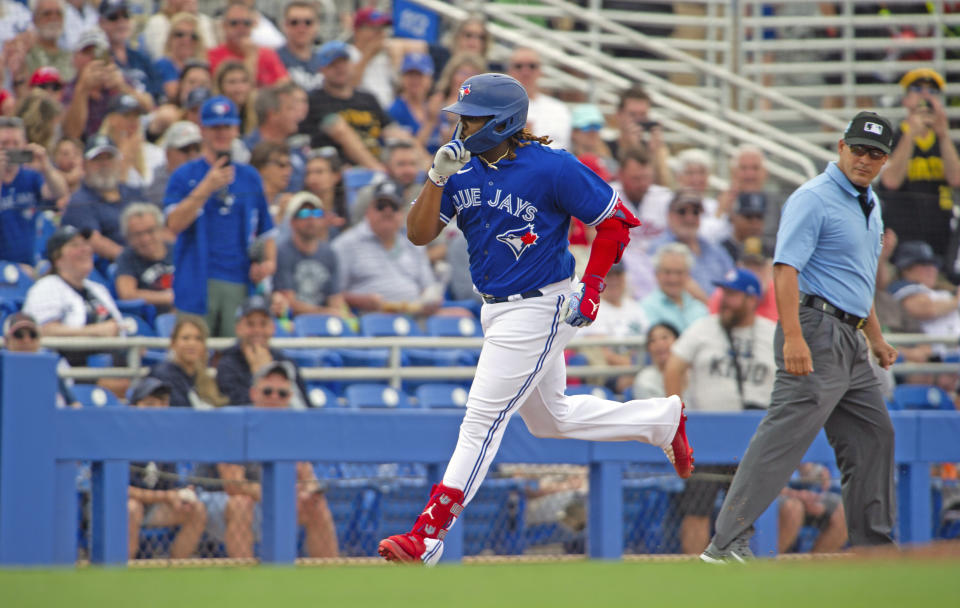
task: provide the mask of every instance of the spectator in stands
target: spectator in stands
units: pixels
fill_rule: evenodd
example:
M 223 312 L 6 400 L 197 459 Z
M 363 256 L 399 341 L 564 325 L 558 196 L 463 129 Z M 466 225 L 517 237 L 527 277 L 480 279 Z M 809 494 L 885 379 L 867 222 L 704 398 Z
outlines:
M 881 184 L 887 192 L 882 196 L 884 203 L 884 223 L 895 231 L 902 241 L 922 240 L 930 244 L 935 254 L 947 260 L 949 273 L 957 274 L 951 267 L 953 262 L 947 258 L 952 233 L 953 201 L 953 189 L 960 186 L 960 157 L 949 133 L 949 121 L 945 111 L 943 95 L 947 83 L 939 73 L 929 68 L 918 68 L 907 73 L 900 81 L 903 92 L 903 105 L 907 112 L 907 119 L 896 129 L 894 146 L 880 178 Z
M 744 253 L 746 243 L 751 240 L 758 241 L 762 251 L 765 219 L 768 202 L 766 197 L 763 193 L 753 192 L 749 193 L 745 192 L 739 194 L 733 208 L 731 216 L 731 231 L 729 236 L 720 243 L 734 262 L 738 262 Z M 769 249 L 766 253 L 773 254 Z
M 28 83 L 31 94 L 36 93 L 44 93 L 51 99 L 59 103 L 62 102 L 63 94 L 64 81 L 58 69 L 54 67 L 41 67 L 33 72 Z M 62 114 L 62 108 L 60 108 L 60 114 Z
M 776 369 L 773 348 L 776 323 L 756 315 L 756 307 L 761 291 L 760 283 L 756 276 L 744 269 L 733 270 L 719 285 L 725 291 L 719 313 L 701 318 L 685 329 L 673 346 L 663 374 L 666 393 L 683 395 L 685 405 L 692 411 L 741 411 L 745 409 L 766 409 L 770 401 Z M 689 480 L 680 501 L 680 509 L 684 516 L 681 525 L 681 544 L 685 554 L 699 554 L 709 543 L 712 515 L 717 492 L 729 483 L 693 479 Z M 732 476 L 735 467 L 725 466 L 698 466 L 698 472 Z
M 758 238 L 754 237 L 747 240 L 744 247 L 744 252 L 739 261 L 738 266 L 746 269 L 756 275 L 761 284 L 762 294 L 757 307 L 757 314 L 775 322 L 779 319 L 773 282 L 773 265 L 772 258 L 765 256 L 762 249 L 762 241 Z M 708 301 L 708 309 L 710 313 L 718 313 L 723 295 L 723 288 L 717 287 L 711 295 Z
M 292 170 L 289 148 L 285 143 L 278 143 L 263 141 L 255 146 L 251 155 L 250 163 L 260 174 L 263 185 L 265 196 L 275 223 L 279 223 L 290 195 L 285 191 L 289 183 Z
M 333 249 L 323 238 L 327 221 L 321 199 L 308 192 L 301 192 L 292 196 L 285 213 L 292 229 L 289 238 L 280 241 L 277 246 L 277 272 L 274 278 L 274 289 L 284 296 L 294 314 L 315 313 L 344 316 L 349 313 L 342 292 L 341 266 L 337 255 Z
M 69 138 L 61 138 L 54 146 L 52 152 L 52 161 L 55 167 L 64 177 L 66 184 L 67 192 L 56 200 L 56 209 L 61 211 L 66 207 L 70 196 L 81 187 L 84 175 L 83 166 L 83 146 L 79 141 Z
M 426 120 L 421 126 L 421 132 L 438 133 L 437 146 L 450 140 L 458 119 L 455 115 L 442 111 L 442 108 L 457 102 L 460 85 L 470 77 L 483 73 L 488 70 L 488 65 L 483 56 L 470 52 L 458 50 L 447 62 L 436 81 L 434 91 L 429 100 L 428 109 Z
M 601 138 L 600 133 L 605 125 L 605 119 L 599 108 L 592 104 L 581 104 L 573 108 L 571 115 L 571 152 L 582 162 L 593 169 L 603 180 L 610 182 L 615 163 L 609 148 Z
M 197 158 L 201 150 L 202 137 L 199 128 L 194 122 L 184 121 L 178 121 L 169 127 L 165 132 L 162 143 L 166 161 L 164 165 L 155 171 L 153 181 L 146 191 L 147 200 L 162 209 L 164 195 L 171 174 L 182 165 Z
M 277 53 L 294 82 L 309 93 L 322 86 L 322 76 L 318 50 L 316 44 L 318 34 L 320 17 L 317 4 L 303 0 L 294 0 L 287 3 L 284 9 L 284 29 L 287 44 L 277 49 Z
M 199 126 L 201 124 L 200 117 L 200 111 L 204 103 L 212 97 L 213 93 L 209 88 L 203 87 L 198 87 L 187 93 L 183 108 L 183 118 Z
M 152 184 L 156 171 L 162 167 L 165 162 L 165 156 L 159 147 L 145 139 L 141 118 L 146 111 L 133 95 L 119 95 L 112 100 L 100 131 L 109 136 L 119 150 L 120 174 L 122 183 L 135 188 L 146 189 Z
M 214 47 L 217 40 L 215 27 L 212 19 L 206 14 L 199 12 L 196 0 L 163 0 L 160 11 L 151 15 L 147 20 L 142 33 L 144 48 L 151 58 L 158 60 L 170 52 L 169 43 L 171 38 L 176 38 L 175 32 L 177 27 L 178 16 L 190 16 L 194 21 L 193 33 L 197 36 L 198 47 L 205 49 Z M 202 58 L 206 60 L 205 53 Z
M 106 36 L 97 28 L 83 33 L 78 40 L 78 47 L 73 56 L 74 65 L 77 76 L 64 90 L 63 100 L 67 105 L 63 120 L 64 136 L 83 139 L 95 133 L 99 130 L 110 103 L 115 96 L 126 94 L 134 95 L 143 107 L 149 109 L 153 109 L 153 100 L 149 94 L 138 90 L 128 81 L 118 65 L 109 59 L 110 46 Z
M 114 337 L 123 334 L 121 315 L 109 291 L 102 285 L 87 278 L 93 270 L 93 249 L 90 242 L 90 232 L 64 224 L 56 230 L 46 242 L 46 253 L 52 267 L 51 273 L 37 281 L 28 292 L 22 310 L 37 320 L 43 336 Z M 61 353 L 72 366 L 85 366 L 87 355 L 96 351 L 79 351 L 74 350 Z
M 705 305 L 688 293 L 687 286 L 691 280 L 690 270 L 694 262 L 694 258 L 688 247 L 681 243 L 670 242 L 663 245 L 656 251 L 653 261 L 658 287 L 640 302 L 649 323 L 653 325 L 664 322 L 668 323 L 682 332 L 696 320 L 708 314 Z
M 204 491 L 199 494 L 209 513 L 207 533 L 225 544 L 227 555 L 233 558 L 252 558 L 255 541 L 259 539 L 261 512 L 260 502 L 262 497 L 260 464 L 221 464 L 198 466 L 198 475 L 222 480 L 216 491 Z M 336 557 L 338 553 L 336 530 L 324 493 L 324 488 L 317 479 L 309 462 L 297 462 L 297 522 L 305 528 L 306 534 L 305 550 L 310 557 Z M 251 387 L 244 401 L 260 408 L 289 409 L 293 386 L 290 363 L 272 362 L 257 370 Z
M 305 190 L 317 196 L 322 202 L 324 210 L 327 215 L 328 232 L 327 237 L 330 241 L 335 237 L 348 218 L 347 209 L 342 181 L 342 163 L 334 146 L 312 150 L 308 156 L 304 181 Z
M 159 379 L 167 384 L 171 389 L 170 405 L 176 407 L 191 407 L 195 409 L 207 410 L 226 405 L 229 400 L 218 389 L 216 381 L 209 374 L 207 368 L 209 355 L 206 343 L 209 336 L 209 331 L 203 318 L 196 315 L 179 313 L 171 334 L 168 359 L 151 368 L 147 377 Z
M 169 32 L 163 44 L 162 53 L 155 61 L 154 68 L 163 86 L 163 98 L 169 100 L 176 98 L 181 73 L 188 62 L 207 62 L 207 46 L 203 43 L 200 33 L 200 20 L 198 15 L 187 13 L 178 13 L 171 18 L 169 24 Z
M 391 15 L 374 7 L 365 7 L 356 11 L 353 22 L 353 44 L 359 55 L 353 57 L 355 63 L 351 82 L 352 86 L 360 88 L 373 94 L 381 108 L 390 108 L 394 99 L 394 88 L 396 77 L 396 70 L 387 47 L 392 44 L 396 46 L 401 41 L 388 39 L 386 29 L 392 22 Z
M 60 0 L 36 0 L 32 6 L 35 37 L 34 42 L 27 51 L 20 77 L 27 78 L 40 68 L 47 67 L 55 68 L 66 82 L 74 79 L 75 74 L 71 50 L 60 45 L 64 27 L 64 3 Z
M 388 140 L 384 147 L 383 158 L 386 174 L 375 177 L 372 183 L 358 191 L 354 205 L 354 215 L 350 218 L 353 225 L 360 220 L 363 212 L 379 184 L 384 180 L 393 182 L 399 189 L 401 198 L 405 201 L 415 200 L 422 186 L 424 164 L 422 149 L 411 139 Z
M 209 50 L 208 57 L 212 69 L 216 74 L 219 64 L 228 59 L 238 61 L 245 65 L 252 75 L 256 86 L 271 86 L 289 79 L 285 66 L 273 49 L 260 46 L 251 39 L 251 33 L 257 22 L 257 12 L 241 0 L 230 0 L 222 16 L 222 24 L 224 36 L 224 43 Z
M 726 209 L 720 212 L 718 200 L 712 196 L 709 180 L 713 169 L 713 161 L 710 155 L 704 150 L 695 148 L 689 148 L 680 152 L 674 157 L 677 183 L 678 189 L 694 193 L 701 197 L 704 207 L 704 213 L 701 217 L 701 223 L 700 234 L 706 239 L 719 244 L 730 235 L 731 228 Z
M 2 335 L 4 342 L 3 347 L 5 351 L 16 352 L 34 353 L 45 351 L 40 345 L 40 333 L 38 325 L 32 316 L 23 312 L 16 312 L 4 319 Z M 64 407 L 68 405 L 74 408 L 82 407 L 73 392 L 73 380 L 63 378 L 58 374 L 58 380 L 57 407 Z M 65 368 L 69 368 L 69 364 L 61 357 L 56 370 L 61 371 Z
M 156 307 L 158 313 L 169 312 L 173 306 L 173 278 L 174 274 L 173 251 L 163 240 L 163 218 L 158 206 L 147 203 L 131 203 L 124 211 L 120 219 L 121 228 L 128 245 L 117 259 L 116 288 L 117 297 L 122 300 L 141 299 Z
M 217 383 L 221 392 L 227 396 L 231 405 L 245 405 L 250 403 L 250 391 L 256 371 L 274 362 L 283 362 L 287 367 L 290 376 L 294 381 L 290 402 L 294 409 L 305 409 L 308 405 L 306 388 L 291 359 L 278 350 L 270 348 L 269 343 L 275 332 L 274 320 L 270 313 L 270 302 L 264 296 L 254 295 L 249 298 L 237 312 L 235 332 L 238 339 L 235 345 L 223 351 L 217 366 Z
M 31 26 L 31 13 L 23 3 L 16 2 L 12 0 L 3 0 L 0 3 L 0 46 L 8 42 L 13 39 L 18 35 L 29 30 Z
M 211 71 L 207 62 L 187 62 L 180 73 L 177 86 L 176 94 L 167 101 L 187 111 L 191 94 L 195 89 L 205 89 L 210 97 L 213 84 Z M 193 107 L 199 107 L 205 99 L 199 100 L 199 103 L 195 97 L 193 101 Z
M 423 53 L 409 53 L 404 58 L 401 67 L 400 89 L 396 98 L 388 110 L 391 119 L 399 125 L 405 128 L 433 155 L 441 143 L 437 126 L 430 116 L 430 105 L 428 101 L 433 81 L 434 67 L 430 55 Z M 428 131 L 422 127 L 430 122 L 434 123 L 434 128 Z
M 678 329 L 666 322 L 661 322 L 654 325 L 647 331 L 645 349 L 651 363 L 637 374 L 633 384 L 633 399 L 643 399 L 666 396 L 664 385 L 663 373 L 670 355 L 671 347 L 679 336 Z
M 266 16 L 257 9 L 255 0 L 241 0 L 253 13 L 254 25 L 250 37 L 251 41 L 258 46 L 274 50 L 279 48 L 284 45 L 286 41 L 284 35 L 276 26 L 271 19 Z
M 154 101 L 161 99 L 163 92 L 161 83 L 154 71 L 150 58 L 142 52 L 133 48 L 130 43 L 133 31 L 128 0 L 102 0 L 99 6 L 100 18 L 99 25 L 107 37 L 114 63 L 121 69 L 123 76 L 136 91 L 148 93 Z
M 360 138 L 367 150 L 375 157 L 379 157 L 383 130 L 390 122 L 389 117 L 372 94 L 356 89 L 354 85 L 354 64 L 351 60 L 348 45 L 339 41 L 332 41 L 323 45 L 319 50 L 321 66 L 324 78 L 322 87 L 312 92 L 309 98 L 309 112 L 306 120 L 301 123 L 299 131 L 312 136 L 312 147 L 316 148 L 329 145 L 339 145 L 324 129 L 329 126 L 333 116 L 339 114 Z
M 451 57 L 451 53 L 469 53 L 487 60 L 492 43 L 492 38 L 487 28 L 485 17 L 481 14 L 472 14 L 460 22 L 454 30 L 448 34 L 442 44 L 431 45 L 429 51 L 433 59 L 437 71 L 442 72 L 446 67 Z M 499 64 L 490 64 L 490 70 L 496 72 L 503 72 L 503 66 Z
M 63 216 L 62 223 L 91 231 L 90 243 L 98 257 L 111 261 L 116 260 L 126 243 L 121 232 L 120 217 L 125 207 L 132 201 L 145 201 L 145 192 L 140 188 L 128 186 L 119 179 L 121 169 L 119 149 L 107 135 L 98 135 L 89 139 L 84 154 L 84 180 L 79 190 L 71 197 Z
M 64 0 L 62 6 L 64 10 L 63 46 L 66 50 L 75 52 L 81 50 L 80 40 L 85 32 L 97 27 L 99 19 L 98 7 L 90 0 Z
M 563 102 L 540 91 L 539 81 L 542 76 L 542 59 L 535 50 L 525 47 L 517 47 L 510 56 L 508 74 L 518 80 L 526 90 L 530 101 L 527 119 L 527 128 L 534 132 L 550 137 L 554 141 L 550 144 L 552 148 L 569 150 L 571 146 L 571 112 Z
M 15 117 L 0 117 L 0 259 L 18 263 L 30 268 L 35 262 L 36 215 L 46 200 L 56 200 L 66 195 L 67 189 L 65 178 L 51 163 L 45 149 L 40 145 L 27 143 L 23 121 Z M 22 154 L 24 150 L 33 154 L 33 161 L 43 168 L 42 173 L 23 166 L 25 159 L 10 158 L 11 154 Z
M 938 271 L 940 267 L 940 261 L 930 244 L 920 241 L 907 241 L 900 243 L 894 259 L 900 278 L 889 285 L 888 290 L 900 305 L 905 315 L 918 324 L 922 333 L 947 337 L 960 335 L 960 289 L 952 286 L 950 290 L 938 287 Z M 932 352 L 942 356 L 948 352 L 943 345 L 934 345 Z
M 332 244 L 343 265 L 344 296 L 351 307 L 364 312 L 376 311 L 395 312 L 425 316 L 436 312 L 442 300 L 442 288 L 434 277 L 424 248 L 413 245 L 400 234 L 404 223 L 406 205 L 401 199 L 396 185 L 388 181 L 380 184 L 364 214 L 364 220 L 340 235 Z
M 615 119 L 619 132 L 618 140 L 607 142 L 614 156 L 622 159 L 627 150 L 638 148 L 646 150 L 651 160 L 653 183 L 667 187 L 672 187 L 673 179 L 669 166 L 669 151 L 663 140 L 662 126 L 649 115 L 652 103 L 646 92 L 640 86 L 633 86 L 621 94 Z
M 174 559 L 185 559 L 192 556 L 198 545 L 206 524 L 206 508 L 198 499 L 193 487 L 180 482 L 176 464 L 171 462 L 131 462 L 127 502 L 129 559 L 135 559 L 139 549 L 139 535 L 142 527 L 178 527 L 177 531 L 169 548 L 169 558 Z M 145 377 L 133 388 L 129 401 L 132 406 L 140 408 L 165 408 L 170 405 L 171 389 L 164 381 L 151 377 Z
M 243 136 L 251 132 L 256 126 L 256 114 L 254 105 L 255 91 L 253 77 L 247 66 L 241 62 L 233 59 L 226 59 L 214 71 L 215 93 L 227 97 L 237 106 L 240 118 L 239 135 Z
M 814 463 L 802 463 L 793 478 L 780 494 L 778 522 L 778 553 L 785 554 L 794 547 L 802 527 L 809 526 L 817 528 L 818 536 L 812 548 L 812 553 L 834 553 L 840 551 L 847 542 L 847 532 L 845 516 L 840 493 L 832 490 L 829 470 L 822 465 Z
M 201 112 L 203 143 L 202 156 L 183 165 L 171 175 L 164 202 L 168 228 L 178 237 L 174 255 L 177 270 L 174 283 L 175 305 L 178 310 L 207 316 L 215 336 L 232 335 L 234 313 L 246 298 L 249 286 L 261 282 L 275 272 L 276 249 L 270 234 L 273 226 L 260 177 L 250 165 L 230 161 L 228 153 L 237 133 L 240 120 L 235 105 L 226 97 L 215 97 L 204 103 Z M 252 262 L 248 252 L 253 239 L 266 234 L 263 262 Z
M 713 283 L 722 279 L 734 266 L 733 261 L 723 248 L 704 239 L 699 235 L 700 217 L 703 211 L 703 204 L 699 196 L 681 191 L 676 193 L 669 206 L 668 217 L 668 230 L 651 247 L 655 248 L 664 243 L 679 242 L 687 246 L 694 256 L 694 263 L 690 270 L 691 276 L 699 288 L 699 292 L 692 284 L 687 288 L 699 299 L 705 302 L 713 287 Z
M 19 100 L 15 114 L 23 120 L 26 136 L 28 142 L 38 144 L 46 150 L 51 149 L 55 141 L 59 138 L 63 106 L 49 94 L 35 89 Z M 34 163 L 31 167 L 37 167 Z
M 242 140 L 251 153 L 260 142 L 267 142 L 287 148 L 291 169 L 287 183 L 283 185 L 282 191 L 295 192 L 302 189 L 306 162 L 306 157 L 301 148 L 288 148 L 288 140 L 298 132 L 300 119 L 300 109 L 296 97 L 296 91 L 299 87 L 293 83 L 287 83 L 258 91 L 254 105 L 258 126 Z
M 766 155 L 762 149 L 751 145 L 743 145 L 735 150 L 730 168 L 731 177 L 728 190 L 718 196 L 718 211 L 714 216 L 721 219 L 729 217 L 742 194 L 755 194 L 765 199 L 765 208 L 763 238 L 765 250 L 774 251 L 781 210 L 785 197 L 768 182 L 768 173 L 766 169 Z

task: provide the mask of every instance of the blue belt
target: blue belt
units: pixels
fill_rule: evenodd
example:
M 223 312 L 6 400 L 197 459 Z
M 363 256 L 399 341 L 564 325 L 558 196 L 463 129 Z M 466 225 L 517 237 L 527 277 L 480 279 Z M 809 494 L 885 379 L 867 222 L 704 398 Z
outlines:
M 490 304 L 518 301 L 524 299 L 543 296 L 543 292 L 538 289 L 534 289 L 518 294 L 514 294 L 506 296 L 494 296 L 486 294 L 481 294 L 481 297 L 485 303 Z

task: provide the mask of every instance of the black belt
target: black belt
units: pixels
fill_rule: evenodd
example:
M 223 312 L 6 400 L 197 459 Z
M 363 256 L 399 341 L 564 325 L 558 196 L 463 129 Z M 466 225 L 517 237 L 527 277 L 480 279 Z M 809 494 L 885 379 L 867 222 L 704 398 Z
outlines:
M 859 329 L 865 325 L 867 319 L 856 316 L 846 312 L 829 303 L 824 299 L 816 295 L 801 293 L 800 304 L 818 310 L 835 317 L 847 324 Z
M 502 297 L 489 295 L 485 294 L 481 294 L 483 301 L 488 304 L 502 303 L 506 302 L 517 301 L 524 299 L 535 297 L 539 297 L 543 295 L 542 291 L 538 289 L 534 289 L 518 294 L 514 294 Z

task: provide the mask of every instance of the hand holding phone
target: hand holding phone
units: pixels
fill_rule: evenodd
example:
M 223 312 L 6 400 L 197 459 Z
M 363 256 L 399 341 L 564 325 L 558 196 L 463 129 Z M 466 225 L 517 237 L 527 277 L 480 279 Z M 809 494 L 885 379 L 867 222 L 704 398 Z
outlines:
M 21 165 L 32 163 L 34 160 L 34 152 L 29 149 L 11 149 L 6 151 L 7 162 L 10 164 Z

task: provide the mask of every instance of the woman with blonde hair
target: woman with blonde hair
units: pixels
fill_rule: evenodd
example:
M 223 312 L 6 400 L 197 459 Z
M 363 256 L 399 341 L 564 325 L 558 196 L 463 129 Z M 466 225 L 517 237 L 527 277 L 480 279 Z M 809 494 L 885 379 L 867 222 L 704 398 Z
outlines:
M 121 95 L 112 102 L 100 128 L 100 132 L 110 137 L 120 151 L 122 167 L 121 180 L 131 187 L 147 188 L 153 183 L 157 170 L 165 165 L 166 159 L 164 152 L 157 146 L 146 140 L 140 118 L 145 113 L 144 109 L 132 95 Z
M 148 376 L 160 379 L 171 387 L 170 405 L 174 407 L 192 407 L 196 409 L 210 409 L 228 404 L 228 398 L 221 394 L 214 379 L 207 371 L 209 355 L 206 344 L 209 337 L 209 331 L 206 321 L 200 316 L 189 314 L 179 314 L 171 334 L 170 349 L 167 360 L 151 368 Z
M 176 99 L 180 75 L 189 62 L 197 62 L 206 63 L 207 49 L 199 33 L 199 23 L 196 15 L 181 12 L 171 17 L 169 33 L 164 43 L 164 55 L 156 60 L 154 67 L 163 82 L 164 94 L 168 100 Z
M 432 134 L 435 130 L 440 132 L 439 142 L 445 142 L 450 140 L 457 122 L 456 117 L 449 113 L 443 112 L 442 108 L 457 102 L 459 89 L 463 82 L 469 78 L 487 71 L 487 62 L 480 54 L 468 53 L 457 53 L 449 60 L 435 83 L 434 92 L 430 99 L 426 119 L 421 127 L 420 133 Z
M 257 125 L 257 119 L 254 104 L 255 93 L 253 76 L 243 62 L 232 60 L 224 60 L 216 68 L 214 76 L 214 94 L 227 96 L 237 107 L 241 118 L 240 133 L 241 137 L 250 133 Z
M 217 44 L 216 28 L 211 17 L 198 11 L 197 0 L 165 0 L 160 11 L 154 14 L 147 19 L 143 32 L 143 40 L 145 49 L 152 59 L 158 59 L 165 54 L 165 45 L 171 30 L 174 26 L 173 20 L 177 15 L 185 13 L 195 17 L 197 21 L 196 31 L 202 44 L 207 48 L 211 48 Z

